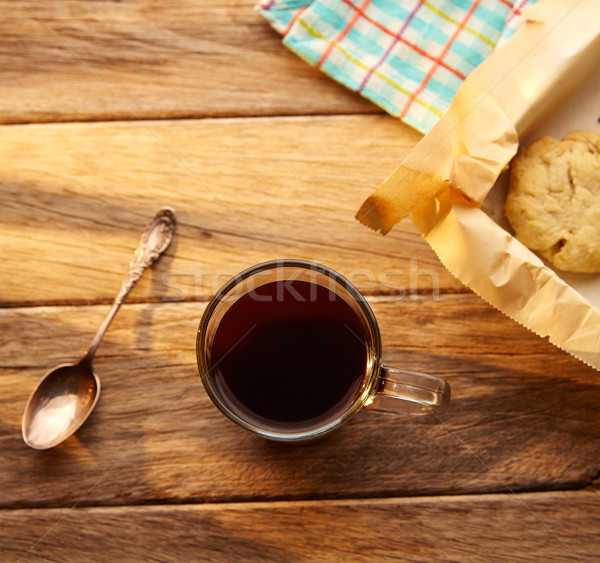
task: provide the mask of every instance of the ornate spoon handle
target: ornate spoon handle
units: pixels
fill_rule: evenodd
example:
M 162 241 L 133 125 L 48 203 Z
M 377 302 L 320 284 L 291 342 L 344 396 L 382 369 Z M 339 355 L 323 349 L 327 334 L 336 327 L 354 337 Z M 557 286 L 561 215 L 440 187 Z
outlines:
M 135 253 L 134 258 L 130 264 L 130 268 L 122 283 L 122 286 L 113 303 L 112 307 L 84 355 L 81 362 L 91 362 L 98 346 L 117 312 L 135 285 L 142 276 L 145 270 L 164 252 L 171 242 L 176 226 L 175 212 L 170 208 L 166 207 L 158 211 L 153 219 L 147 226 L 140 240 L 140 244 Z

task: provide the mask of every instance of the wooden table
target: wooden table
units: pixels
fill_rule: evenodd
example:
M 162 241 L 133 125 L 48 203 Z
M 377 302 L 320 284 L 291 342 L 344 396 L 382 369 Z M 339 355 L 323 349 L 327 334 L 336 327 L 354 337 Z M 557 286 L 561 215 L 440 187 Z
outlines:
M 421 136 L 299 60 L 281 45 L 281 39 L 252 8 L 253 0 L 107 1 L 2 0 L 0 28 L 0 236 L 2 263 L 0 326 L 0 561 L 352 561 L 396 559 L 415 561 L 599 561 L 600 547 L 600 379 L 598 373 L 514 323 L 451 277 L 408 220 L 384 238 L 358 225 L 353 216 L 361 203 Z M 381 324 L 386 362 L 448 379 L 454 399 L 443 421 L 388 417 L 364 411 L 331 437 L 307 446 L 286 446 L 257 439 L 228 421 L 212 406 L 200 383 L 195 356 L 196 327 L 209 296 L 232 274 L 261 261 L 285 257 L 315 260 L 341 271 L 367 295 Z M 97 409 L 76 436 L 48 452 L 31 450 L 21 440 L 20 421 L 26 399 L 42 373 L 60 362 L 78 359 L 107 312 L 146 223 L 162 205 L 174 206 L 180 223 L 173 245 L 133 291 L 100 347 L 94 366 L 104 388 Z

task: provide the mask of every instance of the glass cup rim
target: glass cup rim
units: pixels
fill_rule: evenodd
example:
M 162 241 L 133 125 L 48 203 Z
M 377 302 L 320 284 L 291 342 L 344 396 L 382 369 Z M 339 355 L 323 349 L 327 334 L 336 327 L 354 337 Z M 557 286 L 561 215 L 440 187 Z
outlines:
M 228 418 L 247 430 L 267 439 L 290 442 L 297 442 L 315 439 L 330 432 L 344 423 L 359 411 L 376 391 L 381 367 L 381 339 L 379 327 L 375 315 L 362 294 L 351 282 L 332 268 L 316 262 L 297 259 L 277 259 L 260 263 L 250 267 L 235 275 L 218 290 L 208 303 L 199 323 L 196 342 L 196 357 L 202 383 L 213 404 Z M 210 383 L 208 375 L 210 369 L 206 361 L 204 351 L 207 332 L 210 320 L 223 299 L 236 287 L 252 276 L 267 270 L 281 270 L 285 268 L 297 268 L 313 271 L 331 279 L 345 290 L 359 307 L 363 317 L 369 328 L 372 337 L 368 343 L 368 354 L 366 382 L 359 395 L 346 410 L 332 420 L 312 429 L 294 432 L 286 432 L 267 429 L 246 420 L 239 416 L 224 404 Z

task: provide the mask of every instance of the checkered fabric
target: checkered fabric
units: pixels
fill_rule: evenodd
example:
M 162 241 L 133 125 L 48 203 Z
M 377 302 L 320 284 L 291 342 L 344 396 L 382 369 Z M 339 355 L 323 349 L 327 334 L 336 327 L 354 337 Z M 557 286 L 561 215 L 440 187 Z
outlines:
M 491 53 L 498 44 L 512 35 L 520 23 L 522 9 L 537 0 L 262 0 L 257 6 L 258 10 L 284 38 L 284 44 L 301 58 L 351 89 L 360 93 L 387 111 L 423 133 L 428 132 L 444 112 L 466 76 Z

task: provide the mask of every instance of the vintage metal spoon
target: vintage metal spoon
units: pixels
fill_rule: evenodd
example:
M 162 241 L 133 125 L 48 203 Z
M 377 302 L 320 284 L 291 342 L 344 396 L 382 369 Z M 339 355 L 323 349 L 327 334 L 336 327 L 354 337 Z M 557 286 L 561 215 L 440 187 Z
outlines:
M 63 364 L 48 372 L 40 381 L 30 396 L 25 408 L 22 420 L 22 433 L 25 443 L 33 448 L 42 450 L 56 446 L 74 433 L 86 420 L 97 403 L 100 390 L 100 381 L 93 371 L 92 363 L 96 350 L 114 317 L 130 292 L 146 270 L 170 244 L 176 225 L 174 210 L 163 207 L 145 229 L 128 272 L 123 281 L 121 289 L 114 301 L 111 309 L 82 358 L 77 364 Z

